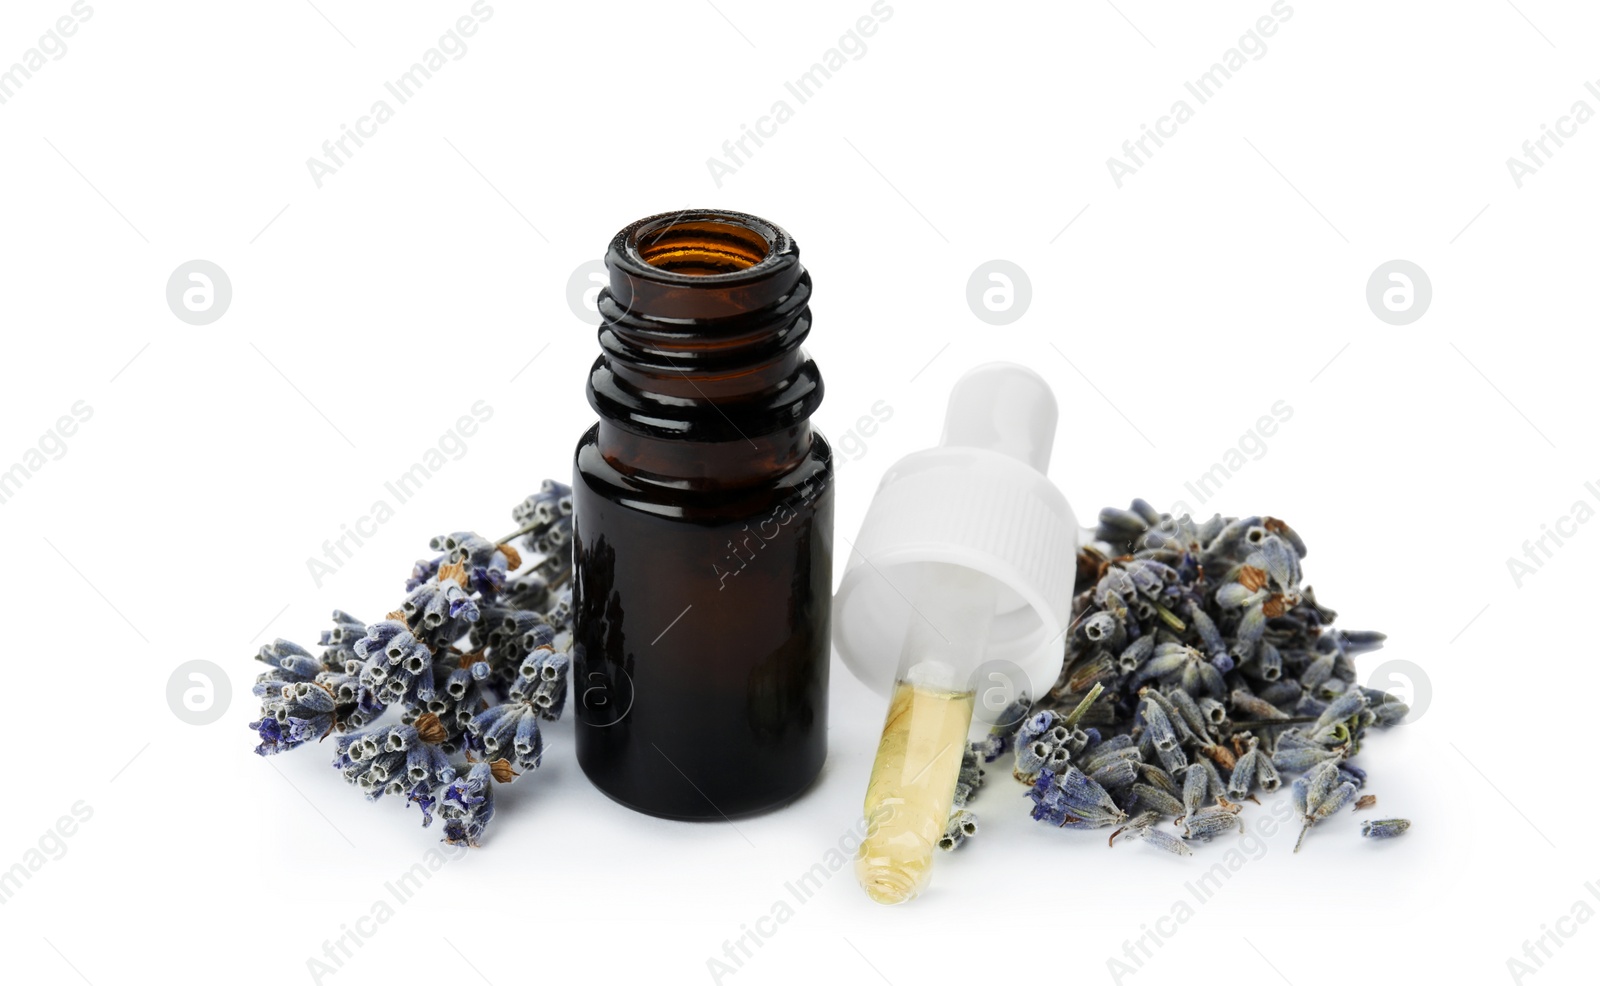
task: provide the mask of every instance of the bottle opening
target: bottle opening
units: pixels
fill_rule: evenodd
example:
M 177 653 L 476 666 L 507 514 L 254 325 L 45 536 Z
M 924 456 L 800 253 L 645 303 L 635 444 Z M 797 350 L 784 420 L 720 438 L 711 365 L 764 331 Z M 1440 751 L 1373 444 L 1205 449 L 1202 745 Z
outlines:
M 753 229 L 727 222 L 707 220 L 693 220 L 670 224 L 658 230 L 641 229 L 636 248 L 640 257 L 651 266 L 678 274 L 694 276 L 710 276 L 740 271 L 756 265 L 766 258 L 771 247 L 766 238 Z

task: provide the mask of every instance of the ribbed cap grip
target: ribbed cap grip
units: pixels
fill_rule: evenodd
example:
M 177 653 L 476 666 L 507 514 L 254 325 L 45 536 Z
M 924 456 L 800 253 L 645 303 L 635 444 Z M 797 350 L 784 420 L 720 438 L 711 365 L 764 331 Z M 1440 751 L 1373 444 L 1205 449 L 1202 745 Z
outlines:
M 886 695 L 892 688 L 899 656 L 911 620 L 920 564 L 941 563 L 960 565 L 994 579 L 998 604 L 986 653 L 972 656 L 974 669 L 983 660 L 1007 660 L 1019 666 L 1035 699 L 1053 684 L 1062 664 L 1076 568 L 1077 521 L 1067 501 L 1038 467 L 1047 465 L 1056 422 L 1056 405 L 1047 385 L 1033 371 L 1013 364 L 987 364 L 968 373 L 953 389 L 945 431 L 946 441 L 986 441 L 990 448 L 946 444 L 902 458 L 883 478 L 854 543 L 834 605 L 834 641 L 844 661 L 861 680 Z

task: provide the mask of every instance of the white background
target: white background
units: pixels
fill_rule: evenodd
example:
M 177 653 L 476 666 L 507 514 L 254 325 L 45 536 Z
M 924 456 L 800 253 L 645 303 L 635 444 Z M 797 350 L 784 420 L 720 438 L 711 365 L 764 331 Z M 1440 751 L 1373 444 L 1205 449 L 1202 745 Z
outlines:
M 277 635 L 311 645 L 336 605 L 371 620 L 393 607 L 429 536 L 463 528 L 506 534 L 510 508 L 547 475 L 566 477 L 573 443 L 592 418 L 581 388 L 598 347 L 567 301 L 569 277 L 631 219 L 693 205 L 751 210 L 790 229 L 817 284 L 810 348 L 829 386 L 816 423 L 837 441 L 879 400 L 894 413 L 839 469 L 837 531 L 852 538 L 878 475 L 899 456 L 935 441 L 949 385 L 972 364 L 1012 358 L 1045 374 L 1063 406 L 1053 473 L 1083 516 L 1141 494 L 1165 508 L 1281 399 L 1294 415 L 1203 509 L 1284 516 L 1309 540 L 1308 579 L 1348 627 L 1386 630 L 1389 648 L 1360 662 L 1413 661 L 1433 698 L 1418 722 L 1374 737 L 1362 756 L 1382 813 L 1415 820 L 1405 839 L 1370 845 L 1349 815 L 1320 827 L 1297 857 L 1281 832 L 1125 982 L 1504 982 L 1526 939 L 1571 933 L 1529 982 L 1578 982 L 1596 965 L 1600 923 L 1565 920 L 1600 871 L 1593 845 L 1593 553 L 1600 527 L 1589 522 L 1518 586 L 1506 563 L 1600 486 L 1593 427 L 1595 223 L 1600 121 L 1585 125 L 1518 189 L 1505 163 L 1600 81 L 1600 17 L 1590 5 L 1550 1 L 1296 3 L 1265 49 L 1202 107 L 1184 91 L 1272 7 L 1253 2 L 894 5 L 892 15 L 804 106 L 783 91 L 869 12 L 868 0 L 521 6 L 500 0 L 475 37 L 320 189 L 306 167 L 471 6 L 292 0 L 272 5 L 98 3 L 66 47 L 0 106 L 0 284 L 5 298 L 0 463 L 18 462 L 77 400 L 94 414 L 0 509 L 8 666 L 0 869 L 21 861 L 78 801 L 93 814 L 0 910 L 0 950 L 11 982 L 291 983 L 437 842 L 397 803 L 366 804 L 309 748 L 268 762 L 251 753 L 253 651 Z M 553 727 L 544 768 L 505 790 L 486 847 L 448 864 L 326 982 L 712 981 L 706 961 L 770 910 L 856 819 L 883 704 L 835 664 L 828 763 L 820 783 L 792 808 L 732 825 L 671 823 L 628 813 L 590 788 L 571 758 L 571 721 Z M 1002 767 L 976 803 L 984 831 L 938 866 L 928 894 L 903 909 L 879 909 L 841 872 L 724 982 L 1115 981 L 1108 964 L 1227 850 L 1217 842 L 1183 860 L 1037 824 Z M 306 565 L 479 399 L 494 417 L 340 569 L 316 585 Z M 1033 284 L 1030 308 L 1005 327 L 981 323 L 964 301 L 969 275 L 996 257 L 1022 266 Z M 1420 321 L 1392 327 L 1366 307 L 1368 275 L 1395 257 L 1427 270 L 1434 300 Z M 231 275 L 232 307 L 210 326 L 184 324 L 165 305 L 168 275 L 198 257 Z M 225 667 L 232 705 L 213 725 L 186 725 L 167 706 L 167 678 L 189 659 Z M 1182 97 L 1196 114 L 1119 190 L 1105 162 Z M 71 3 L 10 0 L 0 10 L 0 68 L 34 45 Z M 784 97 L 795 115 L 718 188 L 705 162 Z

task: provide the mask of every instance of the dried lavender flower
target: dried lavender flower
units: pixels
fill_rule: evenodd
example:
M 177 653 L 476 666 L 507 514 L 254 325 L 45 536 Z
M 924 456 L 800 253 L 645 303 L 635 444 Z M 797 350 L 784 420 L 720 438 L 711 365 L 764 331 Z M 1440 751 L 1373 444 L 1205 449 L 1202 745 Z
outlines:
M 283 639 L 263 648 L 256 658 L 269 666 L 255 683 L 263 714 L 249 725 L 260 739 L 258 754 L 275 754 L 334 735 L 334 767 L 371 800 L 391 794 L 419 807 L 424 826 L 437 814 L 445 820 L 446 841 L 477 846 L 494 811 L 492 788 L 538 766 L 544 749 L 538 722 L 561 717 L 569 684 L 572 605 L 570 587 L 571 490 L 563 484 L 550 481 L 512 512 L 520 530 L 497 543 L 467 530 L 439 536 L 430 543 L 436 555 L 413 566 L 400 607 L 372 625 L 335 610 L 332 629 L 322 631 L 319 656 Z M 527 560 L 506 542 L 524 536 L 532 554 Z M 484 755 L 475 762 L 463 758 L 471 752 Z
M 1027 692 L 1023 691 L 997 715 L 989 733 L 981 743 L 981 755 L 984 762 L 993 762 L 1009 750 L 1018 731 L 1018 726 L 1027 716 L 1032 704 Z
M 1113 757 L 1102 761 L 1100 765 L 1091 769 L 1085 766 L 1086 773 L 1097 783 L 1109 790 L 1119 789 L 1134 783 L 1139 776 L 1137 760 L 1126 757 L 1117 758 Z M 1137 758 L 1137 751 L 1133 751 L 1133 757 Z
M 1230 797 L 1241 799 L 1249 797 L 1256 784 L 1260 763 L 1264 759 L 1258 747 L 1256 740 L 1252 739 L 1246 753 L 1238 758 L 1228 780 L 1228 793 Z
M 1029 784 L 1036 818 L 1061 824 L 1068 812 L 1051 779 L 1076 771 L 1112 798 L 1118 810 L 1140 814 L 1116 833 L 1145 839 L 1146 816 L 1175 817 L 1194 840 L 1239 826 L 1237 800 L 1274 792 L 1289 781 L 1304 831 L 1353 801 L 1366 775 L 1348 759 L 1359 752 L 1365 730 L 1404 720 L 1406 705 L 1389 694 L 1360 687 L 1352 656 L 1383 645 L 1382 633 L 1334 630 L 1336 615 L 1302 584 L 1306 542 L 1291 526 L 1272 516 L 1172 518 L 1140 500 L 1101 512 L 1094 540 L 1080 549 L 1074 607 L 1080 632 L 1069 635 L 1062 676 L 1012 736 L 1018 778 Z M 1069 742 L 1055 725 L 1066 708 L 1096 731 L 1089 743 Z
M 945 851 L 952 851 L 958 848 L 969 838 L 977 833 L 977 818 L 970 811 L 958 810 L 951 815 L 945 832 L 937 842 L 938 848 Z
M 456 845 L 478 846 L 480 838 L 494 812 L 492 767 L 489 763 L 481 762 L 474 765 L 466 777 L 449 784 L 440 800 L 439 813 L 446 820 L 444 841 Z
M 983 759 L 980 744 L 970 743 L 964 751 L 958 774 L 953 804 L 956 809 L 965 808 L 981 787 L 985 778 L 985 773 L 982 767 Z
M 1375 839 L 1388 839 L 1402 835 L 1408 830 L 1411 824 L 1408 819 L 1391 819 L 1362 821 L 1360 832 L 1363 837 Z
M 1182 819 L 1186 839 L 1209 840 L 1212 836 L 1228 830 L 1243 831 L 1244 825 L 1242 820 L 1238 817 L 1240 810 L 1238 806 L 1229 806 L 1217 805 L 1202 809 Z
M 1342 772 L 1337 761 L 1329 760 L 1319 764 L 1295 783 L 1295 802 L 1302 818 L 1302 829 L 1293 851 L 1298 852 L 1306 835 L 1315 823 L 1336 813 L 1354 800 L 1356 787 L 1353 782 L 1340 780 Z
M 1185 768 L 1184 783 L 1181 796 L 1183 811 L 1186 816 L 1192 815 L 1204 805 L 1209 788 L 1209 778 L 1202 765 L 1208 761 L 1201 760 Z
M 1028 793 L 1034 802 L 1033 818 L 1048 821 L 1060 827 L 1096 828 L 1119 823 L 1127 816 L 1113 801 L 1105 789 L 1074 767 L 1069 767 L 1060 774 L 1042 771 Z
M 1146 825 L 1135 829 L 1134 834 L 1143 841 L 1165 852 L 1180 856 L 1192 856 L 1192 849 L 1181 839 L 1167 831 L 1152 825 Z
M 1153 810 L 1167 816 L 1184 814 L 1184 805 L 1178 798 L 1161 789 L 1142 783 L 1135 783 L 1130 788 L 1133 803 L 1139 807 Z

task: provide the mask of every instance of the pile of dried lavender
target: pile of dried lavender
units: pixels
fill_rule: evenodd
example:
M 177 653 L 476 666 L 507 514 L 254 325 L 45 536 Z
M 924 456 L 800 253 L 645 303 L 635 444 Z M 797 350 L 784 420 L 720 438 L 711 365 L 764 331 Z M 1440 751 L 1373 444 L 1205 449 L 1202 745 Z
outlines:
M 1394 725 L 1409 711 L 1395 696 L 1358 685 L 1352 657 L 1382 646 L 1382 633 L 1331 629 L 1335 616 L 1301 581 L 1306 545 L 1288 525 L 1272 517 L 1214 518 L 1203 523 L 1159 513 L 1141 499 L 1125 510 L 1110 507 L 1100 513 L 1096 540 L 1079 551 L 1076 614 L 1061 678 L 1040 703 L 1021 697 L 984 745 L 974 744 L 958 806 L 942 846 L 953 850 L 975 827 L 966 805 L 983 773 L 975 770 L 977 755 L 990 762 L 1014 748 L 1016 778 L 1028 784 L 1033 818 L 1068 828 L 1116 827 L 1112 835 L 1139 838 L 1182 856 L 1191 853 L 1189 843 L 1242 827 L 1239 802 L 1278 790 L 1285 774 L 1300 774 L 1291 787 L 1303 831 L 1347 806 L 1370 807 L 1376 798 L 1357 796 L 1367 774 L 1352 763 L 1367 727 Z M 1385 839 L 1403 833 L 1410 822 L 1388 818 L 1362 825 L 1363 836 Z M 1182 839 L 1154 823 L 1174 815 L 1182 826 Z
M 493 782 L 507 783 L 540 765 L 543 749 L 538 722 L 560 718 L 567 694 L 572 612 L 570 587 L 571 489 L 548 479 L 512 513 L 519 530 L 495 543 L 469 531 L 436 537 L 429 544 L 439 555 L 415 564 L 401 607 L 373 625 L 336 610 L 333 630 L 322 631 L 318 656 L 282 638 L 262 648 L 257 658 L 271 667 L 257 678 L 254 692 L 262 701 L 261 717 L 249 725 L 259 735 L 258 755 L 274 755 L 336 733 L 334 766 L 372 801 L 391 793 L 419 806 L 426 827 L 436 811 L 445 821 L 445 841 L 476 846 L 494 811 Z M 517 538 L 537 561 L 526 563 L 511 543 Z

